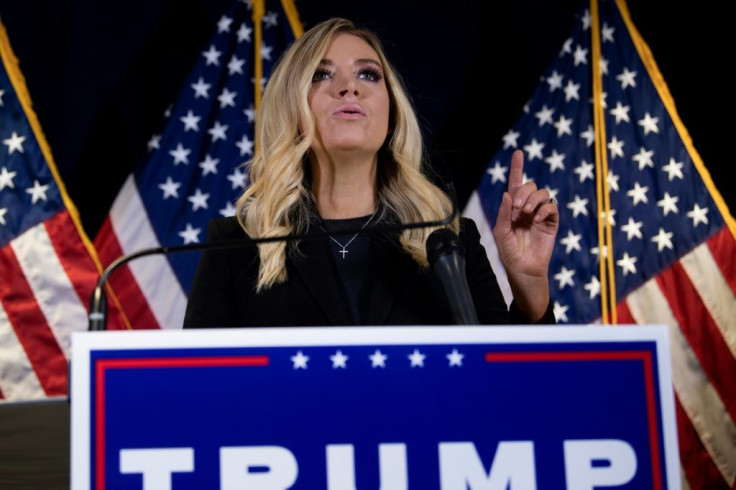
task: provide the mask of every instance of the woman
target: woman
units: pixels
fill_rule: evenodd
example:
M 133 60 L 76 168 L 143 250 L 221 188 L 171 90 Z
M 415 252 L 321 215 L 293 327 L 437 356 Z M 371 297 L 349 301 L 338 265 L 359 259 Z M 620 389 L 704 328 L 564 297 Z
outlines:
M 256 129 L 257 155 L 248 162 L 250 184 L 237 203 L 237 217 L 212 220 L 208 228 L 208 240 L 217 241 L 316 233 L 322 236 L 289 242 L 282 241 L 204 252 L 190 292 L 184 328 L 211 327 L 313 325 L 453 324 L 451 309 L 441 285 L 428 266 L 425 242 L 434 228 L 414 228 L 396 232 L 346 234 L 342 231 L 379 225 L 439 221 L 452 213 L 452 201 L 424 175 L 424 153 L 420 129 L 413 108 L 399 77 L 388 61 L 376 35 L 338 17 L 322 22 L 303 34 L 282 56 L 266 87 Z M 558 226 L 558 210 L 545 189 L 537 189 L 533 182 L 522 183 L 523 157 L 519 150 L 512 157 L 508 192 L 504 195 L 494 235 L 515 298 L 509 310 L 506 305 L 472 220 L 456 217 L 449 226 L 459 236 L 465 251 L 467 278 L 480 323 L 554 323 L 549 297 L 548 266 Z

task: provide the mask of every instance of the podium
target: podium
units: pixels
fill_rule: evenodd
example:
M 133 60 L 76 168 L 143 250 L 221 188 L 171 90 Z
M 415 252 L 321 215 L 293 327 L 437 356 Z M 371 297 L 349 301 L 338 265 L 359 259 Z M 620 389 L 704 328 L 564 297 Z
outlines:
M 72 335 L 71 390 L 71 488 L 75 490 L 289 489 L 445 489 L 680 489 L 680 476 L 667 328 L 663 326 L 546 326 L 349 327 L 80 332 Z

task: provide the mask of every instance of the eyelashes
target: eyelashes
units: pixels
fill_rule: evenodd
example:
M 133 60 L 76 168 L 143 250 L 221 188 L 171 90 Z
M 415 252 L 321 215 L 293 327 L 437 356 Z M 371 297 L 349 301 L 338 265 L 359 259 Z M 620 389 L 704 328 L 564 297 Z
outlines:
M 378 82 L 383 79 L 383 75 L 380 69 L 372 67 L 363 67 L 353 72 L 354 76 L 360 80 L 363 80 L 371 82 Z M 319 82 L 333 78 L 335 74 L 334 70 L 324 67 L 320 67 L 315 72 L 312 78 L 312 82 Z

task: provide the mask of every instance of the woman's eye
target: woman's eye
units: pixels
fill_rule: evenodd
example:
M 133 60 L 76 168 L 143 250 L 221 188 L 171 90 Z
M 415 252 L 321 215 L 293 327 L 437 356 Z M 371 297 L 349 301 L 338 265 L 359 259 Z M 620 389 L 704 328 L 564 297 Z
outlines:
M 359 79 L 375 82 L 381 80 L 382 77 L 380 72 L 378 70 L 371 68 L 366 68 L 359 71 L 357 75 Z
M 331 78 L 332 74 L 328 70 L 322 69 L 317 69 L 313 76 L 312 81 L 315 82 L 325 80 Z

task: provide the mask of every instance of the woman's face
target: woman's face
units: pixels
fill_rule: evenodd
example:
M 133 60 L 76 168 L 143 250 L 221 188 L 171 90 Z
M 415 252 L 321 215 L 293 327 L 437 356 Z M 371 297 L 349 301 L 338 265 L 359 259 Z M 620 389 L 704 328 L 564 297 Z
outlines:
M 360 38 L 349 34 L 342 33 L 334 37 L 314 76 L 308 97 L 308 101 L 316 122 L 316 136 L 311 149 L 319 156 L 337 157 L 341 152 L 374 154 L 379 150 L 387 136 L 389 116 L 389 96 L 382 67 L 376 52 L 370 45 Z

